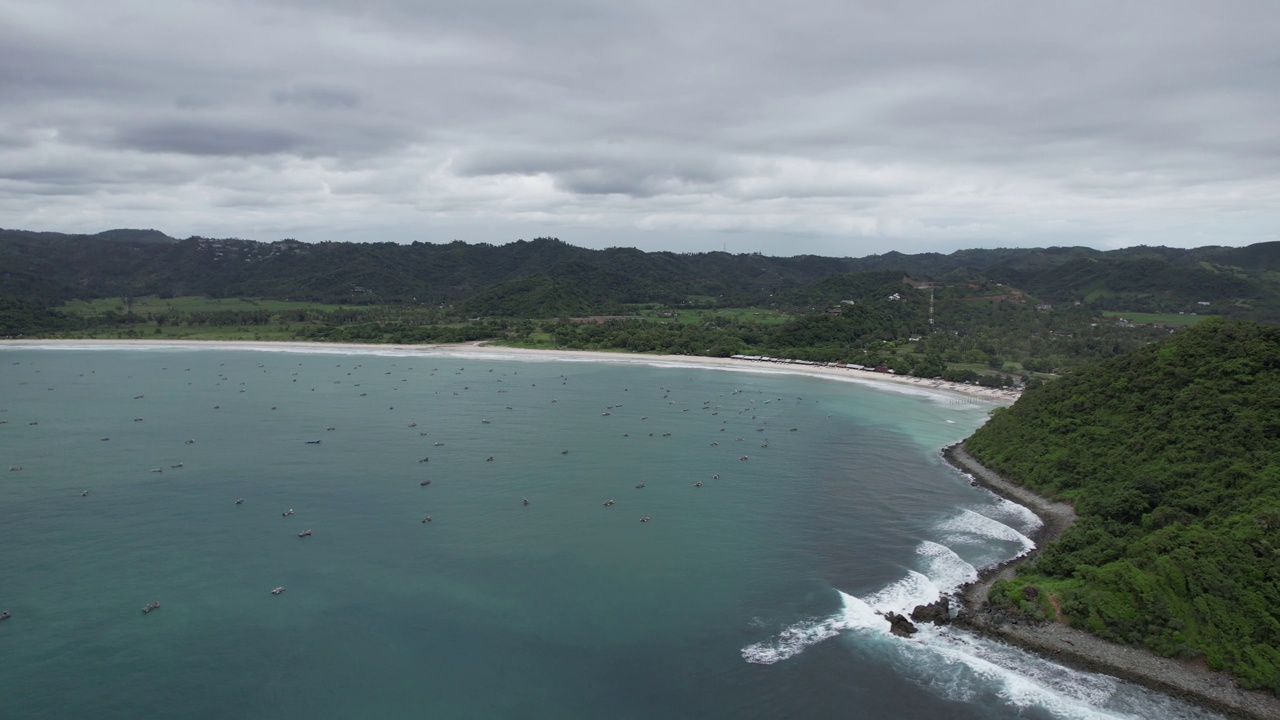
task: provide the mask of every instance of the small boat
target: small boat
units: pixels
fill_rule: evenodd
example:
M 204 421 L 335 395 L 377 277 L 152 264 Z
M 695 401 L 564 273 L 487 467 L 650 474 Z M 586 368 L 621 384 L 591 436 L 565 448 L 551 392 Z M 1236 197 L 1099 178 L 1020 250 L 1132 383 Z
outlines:
M 424 486 L 430 485 L 432 481 L 428 479 L 429 480 L 426 480 L 420 481 L 420 486 Z
M 640 483 L 634 486 L 638 489 L 640 489 L 645 487 L 645 483 Z
M 312 529 L 308 529 L 299 533 L 298 532 L 298 537 L 302 538 L 303 537 L 308 537 L 312 535 Z
M 615 500 L 610 499 L 602 504 L 606 507 L 611 506 L 615 504 Z
M 294 510 L 291 508 L 286 511 L 282 513 L 282 516 L 286 517 L 294 514 Z
M 270 591 L 272 595 L 279 595 L 284 592 L 286 588 L 281 586 L 275 588 Z
M 160 608 L 160 604 L 158 601 L 154 601 L 146 605 L 141 609 L 143 614 L 147 614 L 153 610 Z
M 243 498 L 237 498 L 234 504 L 239 505 L 243 504 L 244 501 Z
M 184 440 L 184 444 L 191 445 L 191 444 L 195 444 L 195 440 L 193 439 L 189 439 L 185 441 Z
M 492 461 L 495 459 L 494 456 L 490 456 L 485 460 L 488 461 Z
M 169 466 L 174 469 L 185 467 L 183 463 L 179 463 Z
M 13 465 L 8 468 L 8 470 L 12 472 L 15 471 L 22 471 L 23 467 L 19 465 Z
M 433 520 L 432 516 L 425 516 L 427 517 L 423 518 L 422 523 L 425 523 L 430 522 Z
M 703 487 L 704 483 L 702 481 L 698 481 L 694 483 L 695 488 L 696 487 Z
M 322 440 L 312 440 L 310 441 L 306 441 L 306 444 L 320 444 Z
M 429 461 L 429 457 L 422 457 L 418 462 L 420 463 L 424 463 Z
M 523 499 L 522 504 L 526 506 L 530 504 L 530 501 L 526 498 L 527 499 Z
M 89 494 L 87 490 L 83 491 L 82 490 L 81 496 L 84 497 L 88 495 Z
M 9 611 L 5 610 L 6 611 L 0 612 L 0 621 L 11 619 L 11 615 Z
M 646 515 L 641 517 L 640 522 L 645 523 L 649 522 L 651 517 Z
M 150 470 L 153 473 L 161 473 L 163 472 L 163 468 L 154 468 Z

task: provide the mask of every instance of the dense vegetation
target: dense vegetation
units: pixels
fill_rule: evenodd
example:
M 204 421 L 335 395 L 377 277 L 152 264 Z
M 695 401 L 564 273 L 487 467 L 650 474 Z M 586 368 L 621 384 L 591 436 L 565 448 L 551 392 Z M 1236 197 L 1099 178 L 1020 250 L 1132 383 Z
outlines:
M 1206 302 L 1214 314 L 1266 321 L 1280 321 L 1280 241 L 1241 248 L 1210 247 L 1186 249 L 1138 247 L 1104 252 L 1083 248 L 961 250 L 950 255 L 889 253 L 861 258 L 771 257 L 756 254 L 643 252 L 623 247 L 589 251 L 548 237 L 499 246 L 458 242 L 439 244 L 258 242 L 238 239 L 172 238 L 153 230 L 114 230 L 88 236 L 0 229 L 0 294 L 53 306 L 74 298 L 162 296 L 244 297 L 301 300 L 334 304 L 445 306 L 476 316 L 547 318 L 581 314 L 620 314 L 626 305 L 646 302 L 678 307 L 695 297 L 720 307 L 809 306 L 846 282 L 823 285 L 824 279 L 848 273 L 887 273 L 959 288 L 968 283 L 1003 284 L 1048 304 L 1081 303 L 1091 311 L 1204 312 Z
M 533 347 L 630 350 L 700 355 L 752 354 L 881 366 L 899 373 L 994 384 L 1028 381 L 1134 349 L 1208 313 L 1280 319 L 1280 242 L 1240 248 L 1138 248 L 1103 253 L 1085 248 L 966 250 L 947 255 L 890 253 L 858 259 L 751 255 L 648 253 L 626 248 L 587 250 L 546 238 L 506 245 L 260 242 L 192 237 L 181 241 L 152 230 L 114 230 L 87 237 L 0 229 L 0 293 L 15 309 L 0 315 L 0 336 L 29 336 L 397 342 L 433 342 L 486 339 Z M 1122 319 L 1133 310 L 1162 311 L 1136 323 Z
M 1051 545 L 1014 580 L 993 587 L 993 599 L 1046 618 L 1060 615 L 1073 625 L 1120 642 L 1142 645 L 1162 655 L 1203 658 L 1211 668 L 1230 670 L 1244 686 L 1280 692 L 1280 450 L 1280 328 L 1213 319 L 1181 332 L 1171 339 L 1083 369 L 1025 394 L 1014 406 L 1000 411 L 967 441 L 968 450 L 985 465 L 1041 493 L 1073 501 L 1080 518 L 1059 542 Z

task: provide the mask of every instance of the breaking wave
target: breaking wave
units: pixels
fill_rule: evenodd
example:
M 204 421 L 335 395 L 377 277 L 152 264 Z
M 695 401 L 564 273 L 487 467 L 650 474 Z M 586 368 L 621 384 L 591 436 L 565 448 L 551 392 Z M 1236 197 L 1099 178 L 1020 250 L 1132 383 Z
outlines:
M 1020 713 L 1034 708 L 1057 718 L 1089 720 L 1159 716 L 1170 718 L 1203 718 L 1215 716 L 1104 675 L 1075 670 L 1019 649 L 959 629 L 922 624 L 910 639 L 892 637 L 885 613 L 909 614 L 914 607 L 935 601 L 978 579 L 979 570 L 951 547 L 950 542 L 1014 544 L 1022 555 L 1035 547 L 1033 541 L 1002 519 L 1029 532 L 1038 527 L 1038 517 L 1007 500 L 992 508 L 981 508 L 1001 521 L 966 508 L 935 526 L 945 543 L 925 540 L 915 550 L 915 567 L 894 583 L 860 597 L 839 591 L 840 609 L 826 617 L 812 617 L 790 624 L 771 638 L 742 647 L 741 656 L 749 663 L 769 665 L 790 659 L 813 645 L 840 636 L 863 652 L 879 656 L 903 677 L 939 696 L 962 702 L 996 703 Z M 1006 554 L 995 562 L 1009 559 Z

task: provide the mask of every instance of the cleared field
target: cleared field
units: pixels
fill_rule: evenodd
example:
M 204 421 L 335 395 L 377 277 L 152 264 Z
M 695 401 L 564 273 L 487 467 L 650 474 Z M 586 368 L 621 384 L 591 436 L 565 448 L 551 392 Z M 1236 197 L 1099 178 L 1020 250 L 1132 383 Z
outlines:
M 1186 327 L 1197 323 L 1212 315 L 1185 315 L 1174 313 L 1149 313 L 1114 311 L 1104 311 L 1103 315 L 1107 317 L 1118 317 L 1139 324 L 1157 324 L 1172 327 Z
M 790 317 L 775 310 L 756 308 L 683 309 L 675 310 L 666 310 L 647 308 L 636 313 L 647 320 L 664 321 L 671 321 L 683 323 L 704 323 L 717 318 L 722 318 L 735 322 L 749 322 L 775 324 L 786 321 Z

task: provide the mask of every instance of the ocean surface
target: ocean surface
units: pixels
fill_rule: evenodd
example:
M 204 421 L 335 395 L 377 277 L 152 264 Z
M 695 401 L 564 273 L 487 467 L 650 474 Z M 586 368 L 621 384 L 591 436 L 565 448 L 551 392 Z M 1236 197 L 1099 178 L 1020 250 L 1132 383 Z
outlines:
M 13 616 L 0 624 L 0 717 L 9 718 L 931 718 L 1212 717 L 1205 713 L 1109 677 L 1078 672 L 960 630 L 925 627 L 909 641 L 891 636 L 877 610 L 907 611 L 975 577 L 977 569 L 1027 551 L 1037 520 L 1030 512 L 974 487 L 937 453 L 981 424 L 992 406 L 955 397 L 798 376 L 641 361 L 587 362 L 443 351 L 238 348 L 0 346 L 0 606 Z

